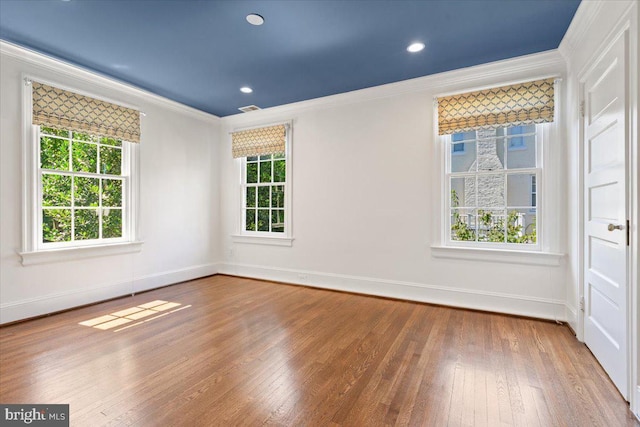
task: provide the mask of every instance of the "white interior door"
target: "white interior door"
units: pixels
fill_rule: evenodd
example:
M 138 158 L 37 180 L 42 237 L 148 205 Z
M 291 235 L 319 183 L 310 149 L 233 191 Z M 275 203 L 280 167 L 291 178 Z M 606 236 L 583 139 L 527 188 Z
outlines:
M 627 36 L 626 31 L 593 66 L 583 79 L 584 113 L 585 194 L 584 326 L 585 342 L 601 364 L 623 396 L 628 400 L 628 269 L 627 192 L 626 188 L 628 123 L 627 98 L 627 66 L 626 62 Z

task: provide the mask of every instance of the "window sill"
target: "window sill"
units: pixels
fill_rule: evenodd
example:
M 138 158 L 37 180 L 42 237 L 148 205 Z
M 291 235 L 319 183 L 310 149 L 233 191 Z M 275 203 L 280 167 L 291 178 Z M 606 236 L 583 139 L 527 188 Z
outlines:
M 478 261 L 533 265 L 552 266 L 560 266 L 564 257 L 564 254 L 548 252 L 514 250 L 460 247 L 444 246 L 431 246 L 431 253 L 433 257 L 437 258 L 460 259 Z
M 262 245 L 285 246 L 291 247 L 294 239 L 287 237 L 266 236 L 244 235 L 232 235 L 232 241 L 235 243 L 258 244 Z
M 92 246 L 66 248 L 45 250 L 19 253 L 23 266 L 35 265 L 49 263 L 78 260 L 82 259 L 139 252 L 142 250 L 143 241 L 111 244 Z

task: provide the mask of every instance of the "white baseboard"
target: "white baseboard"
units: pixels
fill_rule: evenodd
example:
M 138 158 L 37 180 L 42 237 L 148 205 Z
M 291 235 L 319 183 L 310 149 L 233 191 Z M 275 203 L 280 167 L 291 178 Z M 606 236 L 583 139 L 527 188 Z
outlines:
M 128 281 L 75 290 L 12 302 L 0 305 L 0 324 L 16 321 L 72 308 L 101 301 L 165 286 L 218 273 L 218 264 L 205 264 L 176 270 L 167 271 L 150 275 L 141 276 Z
M 422 302 L 524 316 L 553 320 L 566 321 L 565 301 L 524 296 L 430 285 L 419 283 L 405 282 L 318 272 L 232 263 L 222 263 L 218 265 L 218 273 L 314 287 Z

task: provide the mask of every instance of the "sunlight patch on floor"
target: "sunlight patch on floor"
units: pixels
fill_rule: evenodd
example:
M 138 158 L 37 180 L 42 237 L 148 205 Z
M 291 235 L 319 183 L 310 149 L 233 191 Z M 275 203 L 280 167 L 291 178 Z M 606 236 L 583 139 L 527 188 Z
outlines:
M 179 303 L 160 300 L 156 300 L 143 304 L 87 320 L 79 323 L 79 325 L 86 326 L 102 330 L 107 330 L 130 323 L 131 322 L 146 318 L 146 319 L 126 326 L 113 331 L 117 332 L 169 314 L 187 308 L 191 307 L 191 305 L 183 306 Z

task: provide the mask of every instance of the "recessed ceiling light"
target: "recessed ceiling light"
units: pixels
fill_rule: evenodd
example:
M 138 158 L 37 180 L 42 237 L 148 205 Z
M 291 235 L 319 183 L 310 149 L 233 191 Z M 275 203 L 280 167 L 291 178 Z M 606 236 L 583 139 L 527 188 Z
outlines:
M 425 48 L 425 44 L 420 42 L 410 44 L 407 48 L 407 51 L 413 53 L 419 52 L 423 50 Z
M 240 90 L 242 92 L 248 94 L 253 92 L 252 88 L 251 88 L 247 86 L 243 86 L 245 87 L 241 87 Z
M 246 20 L 252 25 L 259 26 L 263 24 L 264 22 L 264 18 L 260 15 L 252 13 L 246 16 Z

